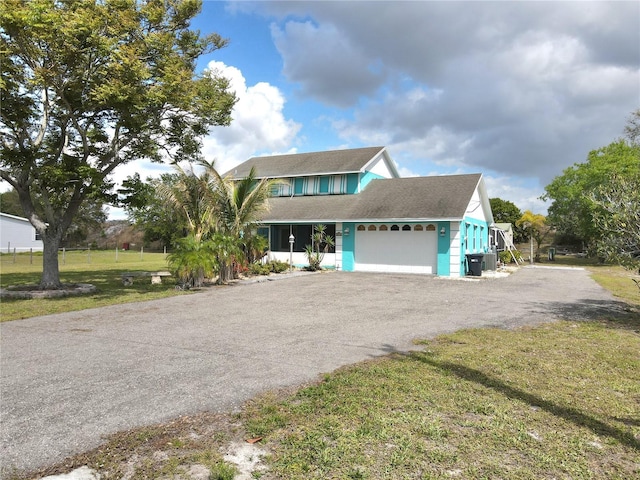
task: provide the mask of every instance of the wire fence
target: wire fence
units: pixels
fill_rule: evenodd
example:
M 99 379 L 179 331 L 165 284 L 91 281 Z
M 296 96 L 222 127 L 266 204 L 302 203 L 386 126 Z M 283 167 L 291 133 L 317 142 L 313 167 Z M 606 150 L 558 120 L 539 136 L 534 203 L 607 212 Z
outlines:
M 145 251 L 142 246 L 139 250 L 123 249 L 116 248 L 112 250 L 99 250 L 88 248 L 61 248 L 58 252 L 58 259 L 59 265 L 72 265 L 98 263 L 102 264 L 109 263 L 128 263 L 134 261 L 144 261 L 149 255 L 156 257 L 159 252 L 167 256 L 167 248 L 162 252 Z M 24 248 L 15 247 L 4 249 L 0 254 L 0 261 L 2 264 L 31 265 L 42 265 L 43 259 L 43 254 L 42 250 L 35 250 L 32 248 Z

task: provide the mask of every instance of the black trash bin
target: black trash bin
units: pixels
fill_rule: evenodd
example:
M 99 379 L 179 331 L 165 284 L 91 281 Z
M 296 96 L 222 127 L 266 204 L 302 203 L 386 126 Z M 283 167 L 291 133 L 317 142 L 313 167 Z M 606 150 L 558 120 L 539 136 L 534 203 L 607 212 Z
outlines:
M 474 254 L 468 254 L 466 255 L 468 267 L 468 275 L 475 276 L 482 276 L 482 263 L 484 255 L 483 253 L 476 253 Z

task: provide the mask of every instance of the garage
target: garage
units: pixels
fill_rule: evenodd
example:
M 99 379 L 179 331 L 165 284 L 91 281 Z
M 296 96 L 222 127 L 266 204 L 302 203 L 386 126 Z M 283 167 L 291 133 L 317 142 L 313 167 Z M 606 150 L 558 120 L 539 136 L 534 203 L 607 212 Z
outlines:
M 437 274 L 437 253 L 438 238 L 435 224 L 358 224 L 356 229 L 354 254 L 356 271 Z

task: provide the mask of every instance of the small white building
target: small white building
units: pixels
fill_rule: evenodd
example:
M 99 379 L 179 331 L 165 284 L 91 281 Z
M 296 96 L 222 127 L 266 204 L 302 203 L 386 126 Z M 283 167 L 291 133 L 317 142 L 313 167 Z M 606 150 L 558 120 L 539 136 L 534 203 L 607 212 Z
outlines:
M 43 251 L 43 243 L 35 229 L 31 224 L 28 219 L 0 212 L 0 248 L 3 252 L 10 253 L 14 251 L 18 252 L 31 251 Z

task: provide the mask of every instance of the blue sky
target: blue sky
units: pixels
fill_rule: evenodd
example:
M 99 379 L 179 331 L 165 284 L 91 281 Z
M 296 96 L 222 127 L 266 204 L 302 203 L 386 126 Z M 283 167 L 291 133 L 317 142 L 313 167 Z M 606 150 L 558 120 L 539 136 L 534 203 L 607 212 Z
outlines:
M 222 172 L 253 156 L 385 145 L 404 176 L 483 172 L 491 196 L 513 201 L 520 209 L 546 214 L 547 205 L 538 199 L 547 184 L 570 165 L 585 161 L 589 151 L 606 145 L 621 136 L 630 113 L 640 107 L 640 2 L 451 2 L 401 1 L 225 2 L 204 0 L 202 12 L 191 25 L 203 33 L 216 32 L 229 40 L 229 46 L 200 59 L 199 68 L 214 70 L 230 79 L 239 99 L 230 127 L 217 127 L 203 140 L 206 158 L 215 158 Z M 122 168 L 115 177 L 118 181 L 138 170 L 143 177 L 166 171 L 168 167 L 140 162 Z M 122 212 L 111 208 L 111 218 L 122 217 Z

